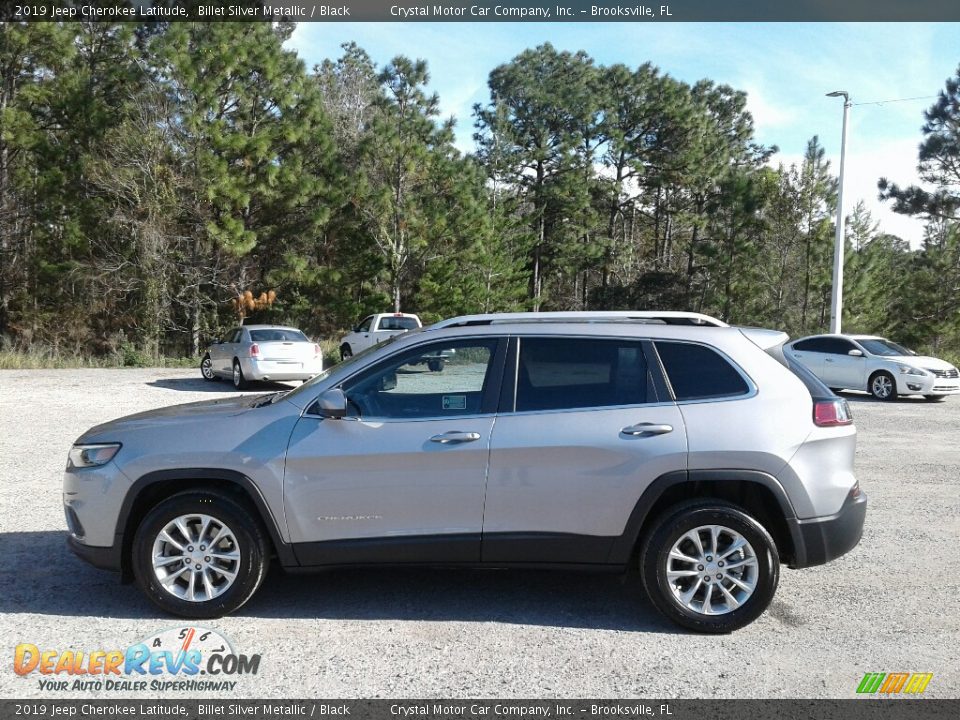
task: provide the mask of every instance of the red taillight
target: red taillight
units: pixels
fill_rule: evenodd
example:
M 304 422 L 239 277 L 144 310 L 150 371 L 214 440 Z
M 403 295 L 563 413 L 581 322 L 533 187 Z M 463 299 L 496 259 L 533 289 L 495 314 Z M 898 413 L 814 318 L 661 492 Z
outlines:
M 250 356 L 255 358 L 259 357 L 260 351 L 259 345 L 255 343 L 250 346 Z
M 315 350 L 315 357 L 318 357 L 322 355 L 322 350 L 320 345 L 319 344 L 315 344 L 314 346 Z
M 828 400 L 816 401 L 814 405 L 814 422 L 817 426 L 824 427 L 840 426 L 852 424 L 853 420 L 847 401 L 840 399 L 835 400 Z

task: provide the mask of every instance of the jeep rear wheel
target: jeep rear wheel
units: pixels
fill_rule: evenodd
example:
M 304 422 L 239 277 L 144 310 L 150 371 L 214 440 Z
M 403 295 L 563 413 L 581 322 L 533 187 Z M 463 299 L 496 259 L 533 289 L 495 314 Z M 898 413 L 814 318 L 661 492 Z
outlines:
M 705 633 L 726 633 L 747 625 L 762 614 L 774 596 L 779 581 L 779 559 L 775 543 L 764 527 L 739 507 L 720 501 L 694 501 L 669 508 L 649 532 L 641 550 L 640 567 L 645 588 L 652 602 L 666 617 L 685 627 Z
M 132 564 L 137 584 L 152 602 L 169 613 L 189 618 L 214 618 L 229 614 L 246 603 L 263 581 L 269 562 L 267 539 L 261 526 L 248 510 L 228 496 L 212 491 L 191 491 L 175 495 L 161 502 L 148 513 L 137 529 L 132 548 Z

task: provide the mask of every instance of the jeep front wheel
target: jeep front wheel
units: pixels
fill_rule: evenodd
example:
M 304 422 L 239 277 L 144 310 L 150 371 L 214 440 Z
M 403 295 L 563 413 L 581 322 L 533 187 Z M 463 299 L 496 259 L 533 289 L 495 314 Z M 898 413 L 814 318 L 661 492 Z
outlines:
M 152 602 L 169 613 L 190 618 L 215 618 L 231 613 L 248 601 L 263 580 L 269 563 L 268 542 L 261 526 L 247 509 L 227 495 L 212 491 L 189 491 L 172 496 L 156 505 L 140 523 L 133 541 L 132 564 L 137 584 Z

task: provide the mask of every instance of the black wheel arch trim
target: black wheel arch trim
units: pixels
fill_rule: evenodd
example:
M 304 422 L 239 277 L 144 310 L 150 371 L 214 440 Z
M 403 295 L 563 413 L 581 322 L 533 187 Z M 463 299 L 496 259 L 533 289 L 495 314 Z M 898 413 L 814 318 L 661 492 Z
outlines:
M 115 546 L 125 549 L 132 539 L 132 534 L 127 538 L 127 527 L 131 512 L 137 500 L 145 489 L 154 484 L 175 480 L 192 481 L 214 480 L 231 483 L 242 489 L 252 502 L 270 537 L 280 563 L 284 567 L 299 565 L 291 545 L 282 539 L 277 521 L 257 485 L 247 476 L 235 470 L 211 468 L 178 468 L 150 472 L 140 477 L 132 484 L 125 497 L 120 510 L 115 531 Z M 183 490 L 190 490 L 190 486 L 185 486 Z
M 804 538 L 797 525 L 795 511 L 785 490 L 775 477 L 762 471 L 739 469 L 673 470 L 656 478 L 641 495 L 629 517 L 624 533 L 614 541 L 610 551 L 609 562 L 627 565 L 632 558 L 651 510 L 668 488 L 685 483 L 705 483 L 721 481 L 733 481 L 757 483 L 770 490 L 777 502 L 789 531 L 794 551 L 794 557 L 791 566 L 803 566 L 805 559 Z

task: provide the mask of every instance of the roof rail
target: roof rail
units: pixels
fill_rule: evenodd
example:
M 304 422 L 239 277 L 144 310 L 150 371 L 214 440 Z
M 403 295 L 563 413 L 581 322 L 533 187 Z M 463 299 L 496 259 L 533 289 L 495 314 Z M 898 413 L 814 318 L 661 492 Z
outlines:
M 554 312 L 524 312 L 480 314 L 460 316 L 444 320 L 430 326 L 426 329 L 433 330 L 451 327 L 486 325 L 505 323 L 539 323 L 546 322 L 569 323 L 599 323 L 622 322 L 655 323 L 659 324 L 728 327 L 728 325 L 716 318 L 700 313 L 677 311 L 556 311 Z

